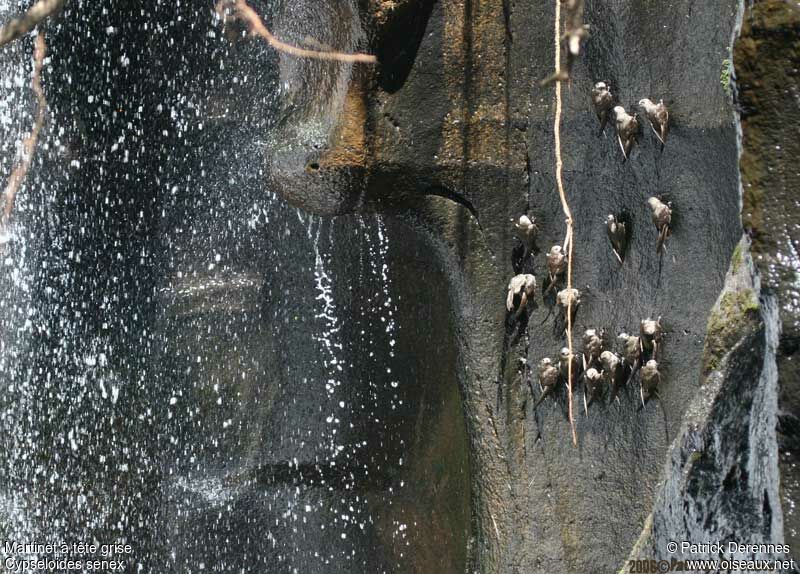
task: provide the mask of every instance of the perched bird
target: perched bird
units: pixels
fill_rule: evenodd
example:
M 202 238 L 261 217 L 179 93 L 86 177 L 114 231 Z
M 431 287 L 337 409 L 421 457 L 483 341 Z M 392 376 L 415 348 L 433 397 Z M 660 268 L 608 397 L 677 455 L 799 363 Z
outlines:
M 627 245 L 627 235 L 625 223 L 617 220 L 616 216 L 609 214 L 606 219 L 607 234 L 611 243 L 613 251 L 619 262 L 622 264 L 624 259 L 625 252 Z
M 581 292 L 577 289 L 574 288 L 570 289 L 564 289 L 558 292 L 556 296 L 556 300 L 566 317 L 567 310 L 571 308 L 570 322 L 574 322 L 575 315 L 581 302 Z
M 655 196 L 648 199 L 648 204 L 652 212 L 652 220 L 658 231 L 658 236 L 656 246 L 656 253 L 661 254 L 665 242 L 671 231 L 671 220 L 672 210 L 670 204 L 665 204 Z
M 540 397 L 535 403 L 533 408 L 536 409 L 544 399 L 555 391 L 559 378 L 559 371 L 552 363 L 551 358 L 543 358 L 539 364 L 539 383 L 542 390 Z
M 623 152 L 624 159 L 627 160 L 633 146 L 636 141 L 639 128 L 639 124 L 635 115 L 629 115 L 622 106 L 617 106 L 613 108 L 615 115 L 616 130 L 619 144 Z
M 574 64 L 580 55 L 581 45 L 582 41 L 588 36 L 588 26 L 583 24 L 584 6 L 584 0 L 566 0 L 565 5 L 565 29 L 562 39 L 565 48 L 566 56 L 566 63 L 561 66 L 562 67 L 549 77 L 541 82 L 541 86 L 546 86 L 557 81 L 568 81 Z
M 622 356 L 625 363 L 633 369 L 637 368 L 640 361 L 642 348 L 641 347 L 640 338 L 637 336 L 629 335 L 626 333 L 621 333 L 618 338 L 622 345 Z
M 603 333 L 598 333 L 596 329 L 587 329 L 583 336 L 583 356 L 584 370 L 590 367 L 599 365 L 599 359 L 601 354 L 604 350 Z
M 621 333 L 618 338 L 622 344 L 622 357 L 625 364 L 630 371 L 628 378 L 628 383 L 632 380 L 641 365 L 641 345 L 639 336 L 629 335 L 625 333 Z
M 656 320 L 649 318 L 641 321 L 640 326 L 640 340 L 642 352 L 650 358 L 657 357 L 658 347 L 661 341 L 662 335 L 661 316 Z
M 522 214 L 517 221 L 511 220 L 514 224 L 517 235 L 525 249 L 523 257 L 527 258 L 529 254 L 533 251 L 536 237 L 539 231 L 534 218 L 528 216 L 528 215 Z
M 513 277 L 508 284 L 507 302 L 507 310 L 514 313 L 515 318 L 519 316 L 528 306 L 533 301 L 536 284 L 535 276 L 528 274 L 520 274 Z
M 612 401 L 618 397 L 619 391 L 626 382 L 624 375 L 624 367 L 619 356 L 610 351 L 602 351 L 600 358 L 600 362 L 602 366 L 602 372 L 603 380 L 608 384 L 611 389 L 611 393 L 610 400 Z
M 585 371 L 584 380 L 584 402 L 585 412 L 588 416 L 588 408 L 601 393 L 603 380 L 601 373 L 592 367 Z
M 549 284 L 546 292 L 548 292 L 554 288 L 560 281 L 560 279 L 566 271 L 568 265 L 567 258 L 560 245 L 553 245 L 549 251 L 546 258 L 549 276 Z
M 603 134 L 608 120 L 609 115 L 614 106 L 614 98 L 608 86 L 605 82 L 600 81 L 596 83 L 592 90 L 591 95 L 592 102 L 600 124 L 600 130 L 598 135 Z
M 559 373 L 562 381 L 563 381 L 574 389 L 579 379 L 582 369 L 582 361 L 579 356 L 570 352 L 568 347 L 563 347 L 560 352 L 559 357 Z M 570 362 L 572 363 L 571 370 L 572 377 L 569 379 L 569 368 Z M 569 384 L 571 380 L 571 385 Z
M 650 359 L 642 369 L 640 391 L 641 398 L 643 407 L 653 396 L 657 396 L 661 377 L 660 373 L 658 370 L 658 363 L 654 360 Z
M 661 148 L 663 149 L 668 132 L 669 114 L 668 109 L 661 99 L 658 104 L 654 104 L 650 99 L 645 98 L 639 101 L 639 106 L 644 109 L 645 114 L 649 121 L 654 132 L 661 143 Z

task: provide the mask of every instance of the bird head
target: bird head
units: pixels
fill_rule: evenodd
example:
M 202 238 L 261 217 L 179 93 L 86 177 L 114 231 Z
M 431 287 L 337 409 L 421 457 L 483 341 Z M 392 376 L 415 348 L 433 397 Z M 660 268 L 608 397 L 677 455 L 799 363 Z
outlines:
M 621 117 L 627 115 L 625 110 L 623 106 L 616 106 L 612 109 L 616 117 L 617 116 Z
M 544 370 L 552 366 L 552 360 L 548 357 L 542 358 L 539 364 L 540 369 Z
M 600 373 L 594 368 L 589 368 L 586 372 L 586 376 L 589 380 L 594 381 L 598 380 L 600 377 Z
M 595 83 L 595 89 L 598 91 L 603 92 L 608 91 L 608 87 L 606 83 L 602 81 Z
M 646 363 L 646 367 L 649 369 L 656 369 L 658 368 L 658 364 L 656 360 L 651 359 Z
M 552 246 L 549 252 L 551 256 L 556 256 L 561 254 L 562 248 L 560 245 L 556 245 Z
M 606 224 L 610 226 L 616 223 L 616 218 L 613 214 L 609 214 L 606 218 Z
M 651 209 L 654 210 L 658 209 L 661 205 L 663 205 L 661 201 L 658 198 L 654 197 L 650 197 L 647 201 Z
M 653 102 L 649 99 L 648 98 L 644 98 L 639 101 L 639 106 L 646 109 L 647 108 L 653 106 Z
M 571 354 L 568 347 L 563 347 L 560 351 L 559 357 L 562 362 L 567 362 L 570 358 Z

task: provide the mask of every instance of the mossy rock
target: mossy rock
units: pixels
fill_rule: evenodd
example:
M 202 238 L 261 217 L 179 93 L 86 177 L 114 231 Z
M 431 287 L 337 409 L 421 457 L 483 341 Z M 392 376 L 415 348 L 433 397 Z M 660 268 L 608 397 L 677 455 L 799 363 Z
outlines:
M 722 359 L 733 346 L 743 337 L 757 328 L 760 322 L 759 303 L 754 293 L 751 289 L 732 291 L 724 294 L 716 308 L 712 311 L 707 326 L 707 332 L 703 360 L 703 377 L 718 368 Z M 736 267 L 736 253 L 732 264 Z

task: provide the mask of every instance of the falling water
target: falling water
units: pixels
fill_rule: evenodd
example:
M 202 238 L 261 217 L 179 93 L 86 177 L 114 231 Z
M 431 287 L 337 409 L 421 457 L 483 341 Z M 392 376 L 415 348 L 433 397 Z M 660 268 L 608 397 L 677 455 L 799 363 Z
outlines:
M 265 154 L 281 124 L 296 121 L 295 134 L 318 138 L 314 117 L 287 117 L 287 99 L 309 99 L 326 114 L 342 93 L 344 67 L 290 66 L 260 43 L 231 43 L 210 13 L 182 3 L 154 2 L 137 14 L 122 11 L 116 0 L 91 3 L 77 0 L 47 34 L 51 55 L 43 75 L 50 109 L 34 166 L 15 210 L 13 236 L 5 239 L 0 265 L 0 537 L 20 543 L 130 543 L 133 554 L 118 556 L 135 572 L 403 572 L 463 555 L 463 526 L 468 519 L 463 423 L 452 369 L 454 346 L 446 326 L 447 308 L 402 307 L 394 260 L 431 265 L 390 240 L 393 227 L 377 214 L 322 220 L 285 205 L 270 190 Z M 30 37 L 4 49 L 0 66 L 0 120 L 3 173 L 8 173 L 15 146 L 30 126 Z M 310 6 L 289 9 L 273 6 L 289 38 L 300 32 L 294 13 L 325 15 L 312 31 L 321 41 L 327 13 Z M 422 320 L 435 325 L 421 334 L 413 327 Z M 439 504 L 448 508 L 434 521 L 429 517 Z M 292 75 L 321 74 L 321 83 Z M 435 361 L 422 352 L 438 345 Z M 299 153 L 313 142 L 294 141 Z

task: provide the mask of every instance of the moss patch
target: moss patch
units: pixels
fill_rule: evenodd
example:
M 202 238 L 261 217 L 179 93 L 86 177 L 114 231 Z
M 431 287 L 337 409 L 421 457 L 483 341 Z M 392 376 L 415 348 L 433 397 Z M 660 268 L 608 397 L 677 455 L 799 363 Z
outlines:
M 712 312 L 708 322 L 703 358 L 703 373 L 704 377 L 719 367 L 720 362 L 730 349 L 744 336 L 758 326 L 760 321 L 759 314 L 759 304 L 754 292 L 750 289 L 730 292 L 724 294 L 718 306 Z
M 726 58 L 722 63 L 720 73 L 720 82 L 725 92 L 728 96 L 732 95 L 731 87 L 730 83 L 731 79 L 732 64 L 731 60 Z
M 740 241 L 736 246 L 733 253 L 731 262 L 733 274 L 737 274 L 740 269 L 743 262 L 743 253 L 742 242 Z

